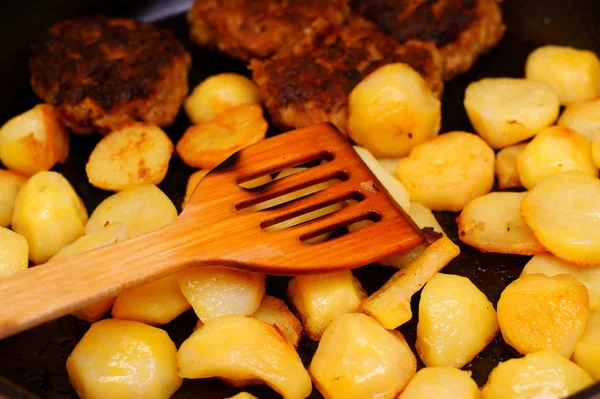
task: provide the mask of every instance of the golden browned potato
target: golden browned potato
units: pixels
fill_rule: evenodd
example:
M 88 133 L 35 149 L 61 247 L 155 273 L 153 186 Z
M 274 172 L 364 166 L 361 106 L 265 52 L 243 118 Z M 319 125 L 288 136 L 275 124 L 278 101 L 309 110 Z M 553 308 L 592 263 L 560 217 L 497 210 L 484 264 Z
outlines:
M 88 219 L 87 211 L 83 203 L 69 182 L 60 174 L 56 172 L 42 171 L 31 177 L 21 189 L 16 199 L 12 222 L 12 227 L 14 231 L 24 236 L 29 245 L 29 259 L 36 264 L 44 263 L 64 246 L 70 244 L 84 234 L 84 227 Z
M 316 341 L 320 340 L 323 333 L 327 327 L 336 316 L 357 311 L 361 303 L 366 297 L 366 293 L 359 282 L 349 270 L 325 274 L 298 276 L 293 278 L 289 283 L 287 293 L 291 303 L 299 315 L 306 333 L 309 338 Z
M 258 399 L 253 395 L 249 393 L 245 392 L 241 392 L 227 399 Z
M 363 314 L 343 314 L 335 318 L 325 331 L 309 367 L 310 374 L 317 388 L 326 399 L 396 398 L 416 372 L 416 359 L 401 333 L 397 331 L 388 331 L 373 319 Z
M 59 121 L 58 113 L 55 108 L 47 104 L 40 104 L 28 111 L 11 119 L 0 128 L 0 160 L 8 168 L 25 175 L 30 176 L 40 171 L 50 170 L 57 163 L 65 163 L 69 153 L 69 134 Z
M 349 103 L 347 128 L 348 134 L 358 145 L 365 148 L 378 157 L 399 157 L 407 155 L 414 146 L 436 136 L 439 132 L 441 120 L 441 103 L 430 90 L 421 76 L 407 64 L 395 63 L 382 66 L 370 74 L 354 87 L 349 96 Z
M 198 184 L 202 179 L 210 170 L 198 170 L 189 176 L 186 186 L 186 190 L 184 198 L 181 206 L 182 210 L 187 204 L 194 190 Z
M 233 73 L 221 73 L 209 77 L 196 86 L 184 102 L 184 109 L 192 123 L 197 124 L 206 122 L 225 111 L 236 106 L 244 104 L 260 104 L 260 100 L 258 87 L 247 77 Z
M 382 168 L 387 172 L 393 176 L 395 177 L 397 168 L 397 165 L 401 158 L 377 158 L 377 160 Z
M 298 319 L 289 309 L 283 300 L 266 294 L 262 299 L 260 306 L 252 316 L 253 317 L 266 323 L 274 325 L 296 348 L 303 332 L 302 325 Z
M 160 325 L 168 323 L 184 312 L 192 308 L 180 289 L 175 274 L 150 283 L 146 284 L 117 296 L 112 309 L 112 318 L 119 319 L 138 321 L 150 325 Z
M 595 381 L 600 381 L 600 310 L 597 310 L 591 313 L 584 333 L 577 343 L 573 353 L 572 360 L 578 365 L 588 372 Z
M 24 185 L 27 180 L 27 177 L 16 172 L 8 170 L 0 169 L 0 227 L 6 227 L 10 226 L 14 209 L 16 198 L 20 188 Z
M 593 162 L 590 142 L 586 137 L 563 126 L 553 126 L 542 131 L 530 142 L 524 148 L 517 157 L 517 169 L 521 183 L 525 188 L 530 189 L 549 176 L 566 171 L 577 170 L 595 177 L 598 177 L 598 169 Z
M 436 273 L 442 269 L 454 258 L 460 253 L 460 249 L 446 237 L 442 237 L 424 250 L 423 254 L 410 263 L 404 268 L 395 273 L 381 288 L 366 299 L 361 306 L 363 311 L 377 320 L 387 329 L 394 329 L 410 320 L 412 316 L 410 302 L 412 297 Z
M 93 324 L 73 350 L 67 361 L 67 369 L 70 381 L 81 399 L 109 398 L 143 398 L 168 399 L 182 385 L 182 378 L 178 375 L 176 359 L 177 349 L 165 331 L 134 321 L 107 319 Z
M 528 56 L 525 67 L 526 78 L 546 83 L 552 87 L 558 94 L 561 105 L 568 105 L 578 102 L 588 101 L 600 95 L 600 61 L 595 53 L 591 51 L 577 49 L 569 47 L 547 45 L 536 49 Z
M 558 95 L 549 85 L 532 80 L 509 78 L 486 78 L 468 85 L 465 94 L 464 105 L 469 118 L 476 132 L 494 149 L 499 149 L 528 139 L 553 123 L 558 117 L 560 105 Z
M 496 155 L 495 171 L 499 188 L 503 189 L 514 188 L 520 188 L 524 186 L 521 183 L 517 168 L 517 157 L 521 152 L 525 148 L 526 144 L 518 144 L 516 145 L 508 146 L 499 151 Z
M 304 399 L 311 393 L 312 387 L 310 378 L 293 346 L 284 338 L 274 326 L 249 317 L 234 314 L 219 317 L 206 324 L 191 335 L 181 346 L 177 354 L 179 373 L 183 378 L 199 378 L 222 377 L 234 380 L 247 380 L 260 379 L 286 399 Z
M 426 366 L 447 367 L 454 367 L 461 368 L 467 364 L 492 341 L 497 334 L 499 329 L 495 311 L 493 305 L 487 298 L 467 277 L 438 273 L 427 282 L 422 292 L 419 307 L 419 318 L 417 329 L 416 349 L 420 358 Z
M 427 367 L 418 371 L 397 399 L 479 399 L 481 395 L 478 387 L 471 377 L 471 371 L 464 371 L 450 367 Z
M 143 122 L 133 122 L 114 130 L 100 140 L 92 152 L 86 165 L 86 170 L 89 182 L 93 185 L 104 190 L 119 191 L 129 187 L 141 184 L 159 184 L 164 178 L 167 172 L 171 155 L 173 151 L 173 145 L 166 133 L 158 126 Z
M 593 140 L 600 132 L 600 97 L 588 102 L 578 103 L 570 105 L 564 110 L 558 121 L 558 125 L 565 126 L 581 134 L 586 136 L 589 140 Z
M 494 164 L 495 158 L 493 150 L 478 136 L 463 132 L 451 132 L 439 136 L 431 140 L 414 147 L 409 156 L 400 160 L 397 171 L 397 176 L 409 192 L 411 200 L 418 202 L 435 211 L 459 211 L 472 199 L 487 193 L 491 190 L 494 180 Z
M 579 171 L 571 171 L 550 176 L 527 193 L 521 203 L 521 215 L 543 246 L 559 258 L 584 266 L 595 266 L 600 265 L 600 217 L 596 216 L 600 214 L 600 180 L 594 177 Z
M 538 352 L 529 354 L 522 358 L 509 360 L 505 362 L 501 362 L 491 373 L 486 384 L 482 390 L 482 399 L 513 399 L 536 398 L 565 398 L 592 384 L 592 378 L 580 367 L 566 359 L 555 351 L 550 349 L 546 349 Z
M 199 267 L 183 271 L 177 274 L 177 278 L 181 292 L 192 306 L 199 319 L 205 323 L 220 316 L 231 314 L 252 315 L 259 307 L 265 292 L 266 277 L 262 274 L 218 267 Z
M 522 274 L 543 274 L 550 277 L 560 274 L 569 274 L 574 277 L 588 289 L 590 310 L 600 309 L 600 267 L 595 267 L 591 268 L 578 266 L 560 259 L 550 254 L 540 254 L 534 256 L 524 267 Z
M 85 228 L 87 234 L 101 229 L 108 223 L 121 222 L 125 224 L 130 238 L 136 237 L 164 227 L 177 217 L 177 210 L 169 198 L 157 187 L 151 184 L 145 184 L 126 189 L 107 198 L 98 205 L 92 214 Z
M 525 223 L 520 214 L 520 206 L 526 192 L 492 192 L 472 200 L 463 210 L 457 220 L 459 236 L 461 241 L 476 248 L 482 252 L 506 253 L 511 254 L 532 255 L 545 252 L 545 248 L 539 242 L 531 230 Z
M 26 240 L 23 236 L 3 227 L 0 227 L 0 277 L 14 273 L 28 268 L 28 256 L 29 248 Z
M 593 142 L 592 147 L 592 156 L 594 163 L 598 169 L 599 167 L 600 169 L 600 133 L 598 134 L 597 134 Z
M 553 349 L 567 358 L 571 355 L 577 342 L 583 334 L 589 315 L 589 298 L 587 288 L 570 275 L 563 274 L 550 277 L 539 274 L 525 274 L 507 286 L 502 293 L 498 303 L 498 320 L 504 340 L 521 354 L 533 353 L 545 349 Z
M 268 126 L 263 116 L 261 106 L 254 104 L 243 104 L 225 111 L 209 121 L 189 127 L 177 144 L 176 149 L 183 161 L 189 166 L 202 169 L 212 169 L 232 154 L 241 149 L 264 139 Z

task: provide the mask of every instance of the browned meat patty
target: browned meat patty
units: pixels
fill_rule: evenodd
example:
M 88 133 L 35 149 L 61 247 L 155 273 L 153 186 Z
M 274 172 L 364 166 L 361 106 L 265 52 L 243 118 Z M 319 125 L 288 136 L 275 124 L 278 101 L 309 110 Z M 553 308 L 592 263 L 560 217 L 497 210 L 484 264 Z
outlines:
M 373 21 L 381 28 L 392 35 L 401 42 L 405 42 L 409 40 L 424 40 L 433 42 L 440 50 L 443 60 L 443 74 L 446 81 L 470 69 L 479 55 L 488 51 L 498 43 L 504 34 L 505 26 L 502 22 L 502 14 L 496 0 L 352 0 L 352 7 L 365 17 Z
M 435 94 L 441 96 L 443 85 L 441 74 L 441 59 L 434 45 L 427 42 L 409 41 L 402 45 L 393 38 L 382 33 L 371 23 L 358 16 L 353 16 L 349 24 L 341 28 L 335 28 L 328 24 L 314 25 L 312 30 L 298 43 L 277 53 L 273 58 L 263 61 L 254 59 L 250 65 L 254 80 L 258 85 L 264 102 L 275 125 L 281 128 L 297 128 L 320 122 L 329 121 L 339 128 L 343 133 L 346 129 L 348 96 L 354 87 L 366 76 L 382 65 L 400 62 L 408 64 L 420 73 Z
M 253 58 L 267 58 L 286 45 L 292 44 L 302 37 L 302 32 L 320 17 L 337 26 L 344 24 L 350 14 L 348 0 L 197 0 L 187 15 L 191 27 L 190 34 L 193 41 L 202 46 L 216 45 L 219 50 L 235 58 L 247 61 Z
M 42 41 L 34 46 L 29 65 L 33 90 L 46 102 L 57 107 L 65 124 L 75 132 L 85 134 L 95 132 L 106 133 L 129 121 L 145 121 L 162 126 L 172 124 L 188 91 L 188 74 L 192 59 L 180 43 L 169 32 L 150 25 L 126 19 L 97 16 L 64 21 L 50 28 Z

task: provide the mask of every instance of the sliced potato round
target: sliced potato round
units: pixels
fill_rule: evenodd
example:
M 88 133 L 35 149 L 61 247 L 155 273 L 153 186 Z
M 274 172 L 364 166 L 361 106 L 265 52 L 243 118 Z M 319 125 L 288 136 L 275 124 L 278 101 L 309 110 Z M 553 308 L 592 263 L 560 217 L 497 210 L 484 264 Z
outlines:
M 588 372 L 595 381 L 600 381 L 600 310 L 596 310 L 589 317 L 584 334 L 576 344 L 572 358 L 574 362 Z
M 568 106 L 564 111 L 558 121 L 558 125 L 565 126 L 587 137 L 588 139 L 593 140 L 596 135 L 600 134 L 600 97 L 591 101 L 582 103 L 576 103 Z
M 420 203 L 433 211 L 460 211 L 472 199 L 487 193 L 491 190 L 494 180 L 494 152 L 482 139 L 475 135 L 463 132 L 451 132 L 439 136 L 427 142 L 415 146 L 408 157 L 400 160 L 397 171 L 397 176 L 407 189 L 412 200 Z
M 499 188 L 503 189 L 514 188 L 519 188 L 523 187 L 518 173 L 517 164 L 517 157 L 526 146 L 526 144 L 518 144 L 516 145 L 508 146 L 499 151 L 496 155 L 495 171 Z
M 397 399 L 478 399 L 481 397 L 479 389 L 476 383 L 471 377 L 471 372 L 448 367 L 427 367 L 418 371 Z
M 186 186 L 186 190 L 184 198 L 182 202 L 181 209 L 185 208 L 194 190 L 198 184 L 202 179 L 210 170 L 198 170 L 189 176 Z
M 27 177 L 16 172 L 2 169 L 0 169 L 0 227 L 6 227 L 10 226 L 17 196 L 20 189 L 25 183 L 27 181 Z
M 3 227 L 0 227 L 0 277 L 14 273 L 28 268 L 28 256 L 29 248 L 26 240 L 23 236 Z
M 492 148 L 497 149 L 523 141 L 532 137 L 546 127 L 550 126 L 557 118 L 559 113 L 559 100 L 555 91 L 547 84 L 531 80 L 510 78 L 487 78 L 470 84 L 465 91 L 464 105 L 471 123 L 476 131 Z
M 540 183 L 525 195 L 521 203 L 521 215 L 542 245 L 559 258 L 581 265 L 595 266 L 600 264 L 600 180 L 582 172 L 575 171 L 557 174 L 549 177 Z
M 547 83 L 558 93 L 561 105 L 567 105 L 577 102 L 588 101 L 600 95 L 600 61 L 594 52 L 567 47 L 547 45 L 536 49 L 528 56 L 525 67 L 525 74 L 528 79 Z
M 590 141 L 584 136 L 563 126 L 553 126 L 542 131 L 529 143 L 525 147 L 517 156 L 517 168 L 520 180 L 524 187 L 530 189 L 550 175 L 573 170 L 577 170 L 598 177 L 598 169 L 593 162 Z
M 414 146 L 436 136 L 439 132 L 441 120 L 441 103 L 432 93 L 421 76 L 408 65 L 399 63 L 383 65 L 370 74 L 355 86 L 349 96 L 348 135 L 360 146 L 365 148 L 378 157 L 398 157 L 407 155 Z
M 483 252 L 488 252 L 527 255 L 532 255 L 545 252 L 545 248 L 540 243 L 521 217 L 520 210 L 521 202 L 526 194 L 525 192 L 493 192 L 474 199 L 464 208 L 457 220 L 459 236 L 460 240 L 469 245 L 474 247 Z

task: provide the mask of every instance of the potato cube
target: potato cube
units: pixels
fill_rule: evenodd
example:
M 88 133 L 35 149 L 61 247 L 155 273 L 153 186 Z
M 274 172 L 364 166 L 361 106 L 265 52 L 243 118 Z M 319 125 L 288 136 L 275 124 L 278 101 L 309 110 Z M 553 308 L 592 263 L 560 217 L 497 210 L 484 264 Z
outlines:
M 505 362 L 501 362 L 491 373 L 486 384 L 482 390 L 482 399 L 512 399 L 535 398 L 565 398 L 589 386 L 592 382 L 591 377 L 581 368 L 551 349 L 548 349 L 529 354 L 522 358 L 509 360 Z
M 365 148 L 377 157 L 399 157 L 407 155 L 414 146 L 436 136 L 439 132 L 441 120 L 441 103 L 430 90 L 421 76 L 408 65 L 399 63 L 385 65 L 377 69 L 357 84 L 349 95 L 348 122 L 347 128 L 349 136 L 360 146 Z
M 27 177 L 18 173 L 8 170 L 0 169 L 0 227 L 6 227 L 10 226 L 14 209 L 16 198 L 20 188 L 24 185 L 27 180 Z
M 507 286 L 502 293 L 498 303 L 498 320 L 504 340 L 521 354 L 533 353 L 545 349 L 553 349 L 565 357 L 570 357 L 577 342 L 583 334 L 589 315 L 589 298 L 587 288 L 570 275 L 563 274 L 550 277 L 539 274 L 525 274 Z
M 553 126 L 539 133 L 517 156 L 517 168 L 520 180 L 525 188 L 530 189 L 549 176 L 563 172 L 575 170 L 597 177 L 598 169 L 593 162 L 590 141 L 584 136 L 562 126 Z
M 521 217 L 520 210 L 521 202 L 526 192 L 493 192 L 474 199 L 464 208 L 457 220 L 459 235 L 461 241 L 476 248 L 482 252 L 488 252 L 527 255 L 532 255 L 545 252 L 545 248 L 540 243 Z
M 546 127 L 550 126 L 557 118 L 559 113 L 559 99 L 552 87 L 544 83 L 532 80 L 509 78 L 487 78 L 470 84 L 465 91 L 464 105 L 469 118 L 476 132 L 494 149 L 499 149 L 529 139 Z
M 84 234 L 84 227 L 88 219 L 86 208 L 71 185 L 61 174 L 54 172 L 42 171 L 31 177 L 20 190 L 16 199 L 12 222 L 12 227 L 14 231 L 24 236 L 29 244 L 29 259 L 36 264 L 44 263 L 64 246 L 70 244 Z
M 167 172 L 171 155 L 173 151 L 173 145 L 166 133 L 158 126 L 143 122 L 134 122 L 125 125 L 118 129 L 111 132 L 100 140 L 92 152 L 86 165 L 86 170 L 89 182 L 93 185 L 104 190 L 119 191 L 129 187 L 141 184 L 159 184 L 164 178 Z
M 182 378 L 178 375 L 176 359 L 177 349 L 165 331 L 133 321 L 106 319 L 93 324 L 73 350 L 66 362 L 69 379 L 81 399 L 128 398 L 138 397 L 142 398 L 168 399 L 182 385 Z
M 198 170 L 189 176 L 186 186 L 186 190 L 183 202 L 182 203 L 181 208 L 184 209 L 188 202 L 194 190 L 199 183 L 202 179 L 210 170 Z
M 397 171 L 397 176 L 409 192 L 411 200 L 418 202 L 430 209 L 436 211 L 459 211 L 472 199 L 487 193 L 491 190 L 494 180 L 494 166 L 495 158 L 493 150 L 478 136 L 463 132 L 451 132 L 439 136 L 431 140 L 414 147 L 409 156 L 400 160 Z
M 467 278 L 461 276 L 438 273 L 427 282 L 422 292 L 419 307 L 419 319 L 417 327 L 416 348 L 420 358 L 426 366 L 446 367 L 454 367 L 461 368 L 467 364 L 492 341 L 497 334 L 499 329 L 495 311 L 493 305 L 481 291 Z
M 346 270 L 327 274 L 296 276 L 288 284 L 287 294 L 292 304 L 301 318 L 304 329 L 308 337 L 313 340 L 318 341 L 327 327 L 336 316 L 357 311 L 361 303 L 366 297 L 366 293 L 359 282 L 349 270 Z
M 258 86 L 245 76 L 233 73 L 221 73 L 209 77 L 196 86 L 185 101 L 183 106 L 185 111 L 192 123 L 199 124 L 210 120 L 225 111 L 236 106 L 244 104 L 260 104 L 260 100 Z
M 40 104 L 28 111 L 11 119 L 0 128 L 0 159 L 6 167 L 17 172 L 30 176 L 40 171 L 50 170 L 57 163 L 64 163 L 68 157 L 69 151 L 69 134 L 59 121 L 59 116 L 57 111 L 52 105 Z
M 585 136 L 590 140 L 593 140 L 600 132 L 600 98 L 597 98 L 591 101 L 582 103 L 576 103 L 568 106 L 561 115 L 558 121 L 558 125 L 565 126 Z
M 177 274 L 177 280 L 181 291 L 187 300 L 192 306 L 196 314 L 204 323 L 221 316 L 230 314 L 251 315 L 258 309 L 265 292 L 266 275 L 219 267 L 198 267 L 181 272 Z
M 595 381 L 600 381 L 600 310 L 595 310 L 590 316 L 583 335 L 579 340 L 576 345 L 573 353 L 572 360 L 578 365 L 588 372 Z
M 101 229 L 109 223 L 120 222 L 125 224 L 130 238 L 136 237 L 164 227 L 177 217 L 177 210 L 169 198 L 155 185 L 147 184 L 132 187 L 119 192 L 107 198 L 98 205 L 92 214 L 85 228 L 87 234 Z
M 260 306 L 252 316 L 253 317 L 266 323 L 274 325 L 295 347 L 297 347 L 303 331 L 301 323 L 282 300 L 273 296 L 265 295 L 262 300 Z
M 425 249 L 422 255 L 418 257 L 404 268 L 395 273 L 382 287 L 362 303 L 361 307 L 363 311 L 377 320 L 387 329 L 394 329 L 410 320 L 412 316 L 410 304 L 412 296 L 426 284 L 436 273 L 442 269 L 454 258 L 460 253 L 460 249 L 446 237 L 442 237 Z
M 199 378 L 222 377 L 235 380 L 243 380 L 260 379 L 286 399 L 304 399 L 311 393 L 312 387 L 310 378 L 293 346 L 283 337 L 274 326 L 249 317 L 231 314 L 214 319 L 192 334 L 181 346 L 177 354 L 179 373 L 183 378 Z
M 388 331 L 373 319 L 363 314 L 345 314 L 334 319 L 325 331 L 309 367 L 310 374 L 317 388 L 326 399 L 336 399 L 395 398 L 403 389 L 416 372 L 416 359 L 401 333 L 397 331 Z
M 0 277 L 24 270 L 28 268 L 28 256 L 29 248 L 26 240 L 23 236 L 3 227 L 0 227 Z
M 481 395 L 478 387 L 471 377 L 471 372 L 449 367 L 428 367 L 418 371 L 397 399 L 479 399 Z
M 525 148 L 526 144 L 518 144 L 516 145 L 508 146 L 499 151 L 496 155 L 495 171 L 499 188 L 503 189 L 516 188 L 520 188 L 524 186 L 521 183 L 517 168 L 517 157 L 521 152 Z
M 558 94 L 561 105 L 568 105 L 578 102 L 588 101 L 600 95 L 600 61 L 595 53 L 591 51 L 577 49 L 569 47 L 547 45 L 538 48 L 528 55 L 525 67 L 525 74 L 527 79 L 543 82 L 551 86 Z

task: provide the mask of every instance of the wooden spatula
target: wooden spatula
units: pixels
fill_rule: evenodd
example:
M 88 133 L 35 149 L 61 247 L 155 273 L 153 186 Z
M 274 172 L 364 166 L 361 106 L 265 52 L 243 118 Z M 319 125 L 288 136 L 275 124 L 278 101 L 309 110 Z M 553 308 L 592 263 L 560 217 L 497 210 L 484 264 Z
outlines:
M 77 310 L 102 299 L 192 266 L 217 265 L 272 274 L 289 275 L 317 273 L 358 267 L 413 247 L 424 241 L 421 232 L 403 212 L 357 155 L 347 140 L 328 124 L 320 124 L 271 138 L 237 152 L 209 173 L 198 185 L 185 209 L 173 223 L 155 232 L 26 270 L 0 279 L 0 339 Z M 342 181 L 336 185 L 301 199 L 269 209 L 252 212 L 253 205 L 323 182 L 332 180 Z M 354 200 L 354 204 L 324 217 L 278 231 L 268 232 L 266 228 L 282 221 L 346 200 Z M 243 183 L 284 169 L 319 160 L 317 166 L 255 188 L 242 188 Z M 306 240 L 363 220 L 375 222 L 365 228 L 310 246 Z

